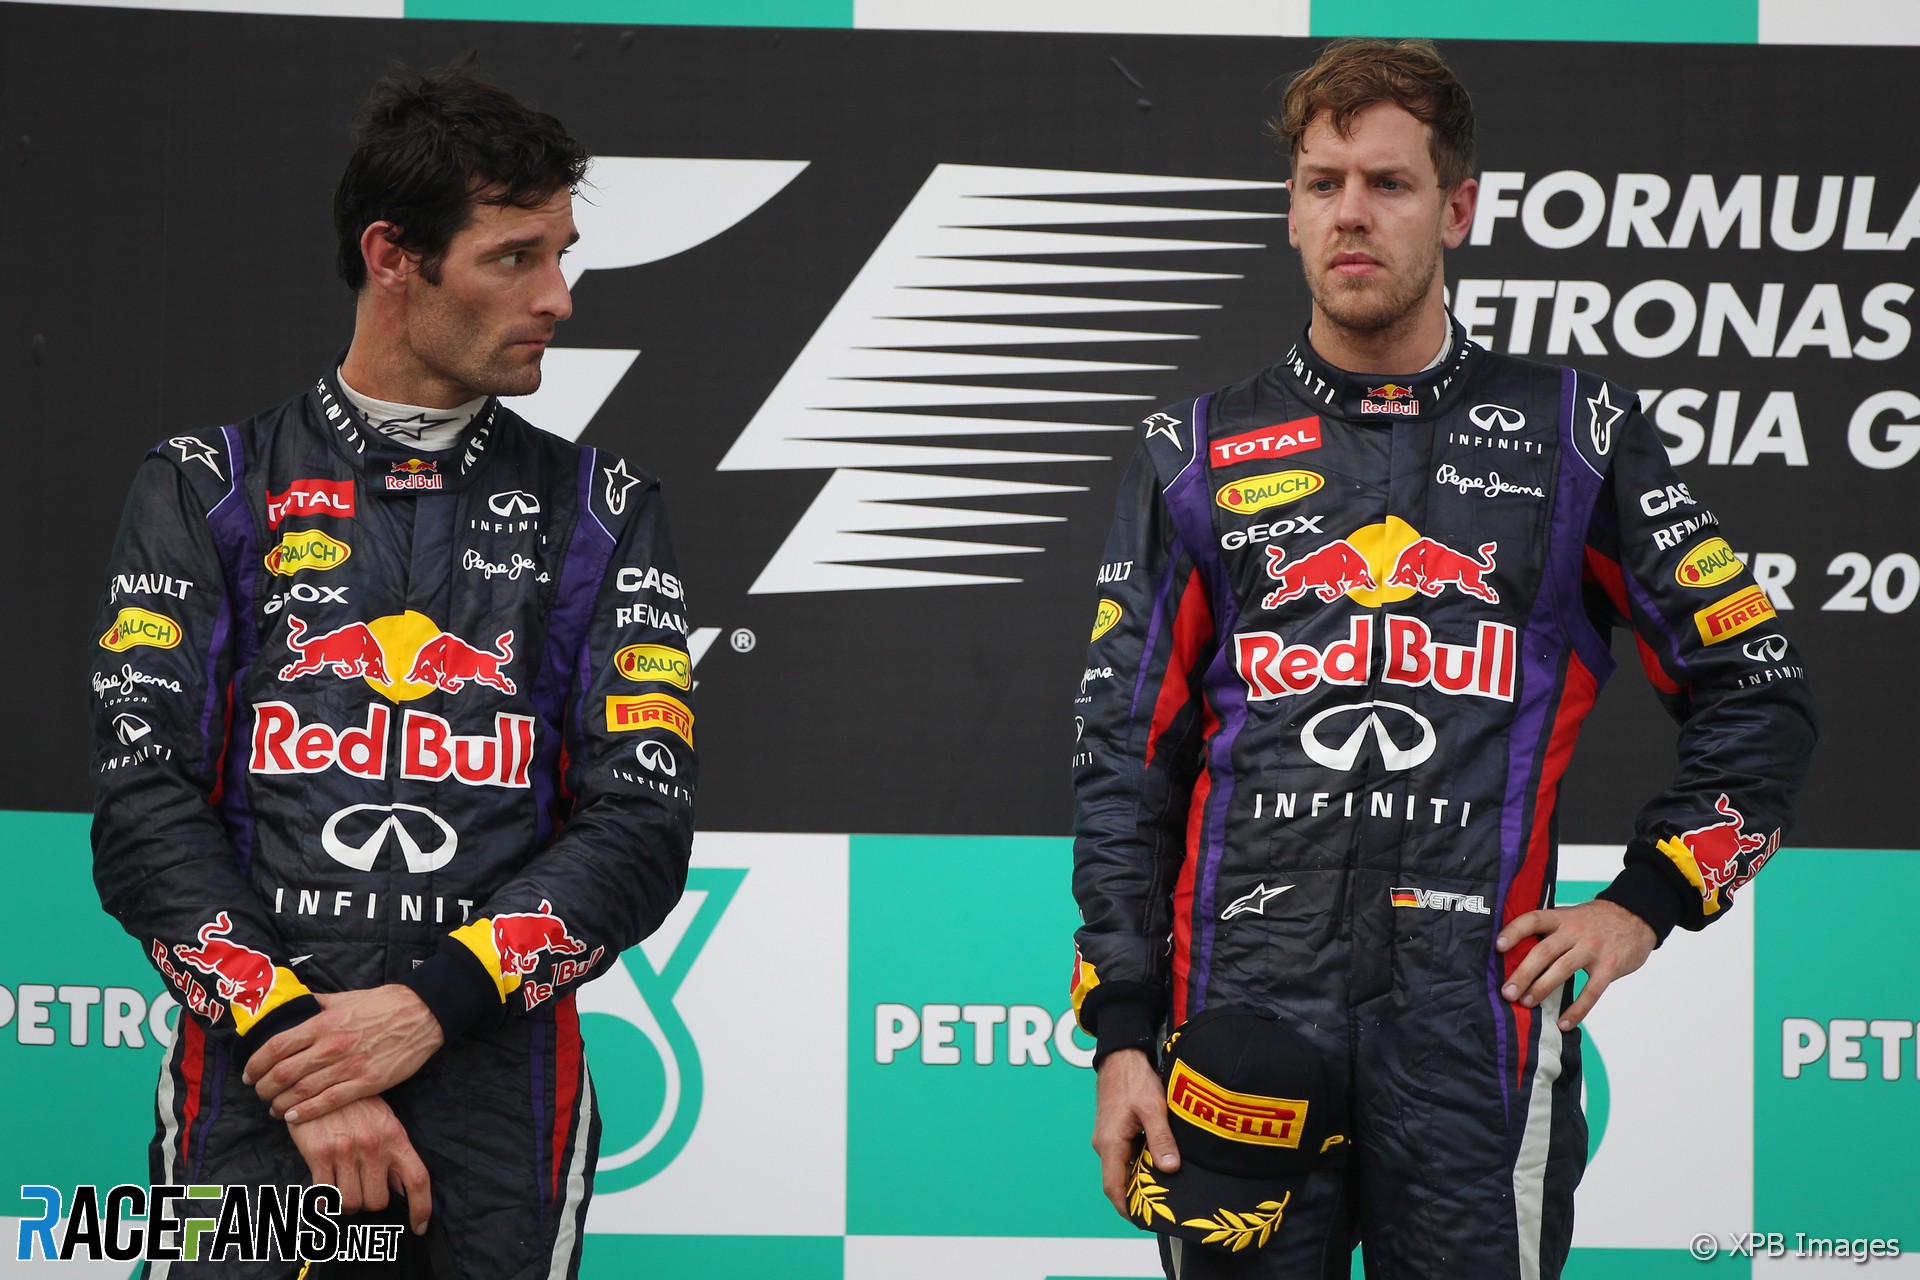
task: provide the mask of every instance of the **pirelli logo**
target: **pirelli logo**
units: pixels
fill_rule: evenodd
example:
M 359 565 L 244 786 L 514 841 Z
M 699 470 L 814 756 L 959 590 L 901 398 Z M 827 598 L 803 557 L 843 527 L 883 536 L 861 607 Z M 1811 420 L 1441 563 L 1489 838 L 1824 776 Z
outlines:
M 1309 1105 L 1305 1100 L 1281 1099 L 1235 1092 L 1217 1085 L 1182 1061 L 1175 1061 L 1167 1086 L 1168 1105 L 1195 1125 L 1233 1141 L 1298 1149 Z
M 1763 590 L 1755 584 L 1693 614 L 1702 641 L 1706 644 L 1715 644 L 1775 618 L 1776 614 Z
M 607 729 L 611 732 L 631 731 L 658 728 L 665 729 L 692 746 L 694 717 L 690 708 L 680 701 L 665 694 L 650 693 L 637 696 L 609 696 L 606 701 Z

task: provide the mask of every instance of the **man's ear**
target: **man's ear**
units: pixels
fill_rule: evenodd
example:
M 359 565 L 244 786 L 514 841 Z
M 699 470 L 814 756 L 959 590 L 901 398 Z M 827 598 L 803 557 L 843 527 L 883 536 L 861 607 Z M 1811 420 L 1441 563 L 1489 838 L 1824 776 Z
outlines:
M 404 287 L 407 279 L 418 271 L 419 260 L 400 246 L 397 236 L 399 228 L 391 221 L 381 220 L 370 224 L 364 229 L 360 238 L 360 250 L 366 267 L 368 286 L 385 291 L 396 291 Z
M 1443 243 L 1446 249 L 1456 249 L 1464 242 L 1473 225 L 1478 195 L 1478 181 L 1471 177 L 1465 179 L 1447 194 L 1443 221 Z

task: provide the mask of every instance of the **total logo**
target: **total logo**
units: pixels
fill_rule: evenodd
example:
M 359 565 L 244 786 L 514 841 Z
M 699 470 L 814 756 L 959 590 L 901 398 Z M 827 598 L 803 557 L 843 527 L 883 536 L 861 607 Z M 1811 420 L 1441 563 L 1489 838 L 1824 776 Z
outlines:
M 1493 605 L 1499 602 L 1499 592 L 1487 581 L 1495 566 L 1496 541 L 1482 544 L 1474 555 L 1460 552 L 1433 538 L 1425 537 L 1398 516 L 1388 516 L 1385 521 L 1362 527 L 1291 561 L 1283 547 L 1267 547 L 1267 574 L 1281 584 L 1262 598 L 1261 607 L 1269 610 L 1313 592 L 1322 603 L 1330 603 L 1344 595 L 1365 606 L 1376 607 L 1406 600 L 1416 593 L 1435 598 L 1450 586 Z
M 471 682 L 512 696 L 518 685 L 504 672 L 513 655 L 513 630 L 502 632 L 484 649 L 442 629 L 425 614 L 409 611 L 364 622 L 356 621 L 309 639 L 307 622 L 289 612 L 287 646 L 296 659 L 279 670 L 278 678 L 285 683 L 326 671 L 342 680 L 363 679 L 375 691 L 396 704 L 421 698 L 436 690 L 457 695 Z
M 1324 486 L 1324 477 L 1317 473 L 1305 470 L 1289 470 L 1248 477 L 1228 483 L 1215 493 L 1215 502 L 1221 509 L 1237 514 L 1248 514 L 1291 503 L 1312 494 Z
M 310 515 L 350 518 L 356 514 L 354 481 L 332 481 L 313 479 L 297 479 L 283 493 L 268 492 L 266 508 L 269 527 L 276 530 L 288 516 Z
M 1431 687 L 1442 694 L 1480 696 L 1510 702 L 1514 698 L 1517 634 L 1511 625 L 1481 620 L 1473 646 L 1438 643 L 1425 622 L 1408 616 L 1360 614 L 1350 618 L 1348 637 L 1321 650 L 1307 644 L 1288 645 L 1277 632 L 1240 633 L 1233 638 L 1235 668 L 1249 689 L 1249 701 L 1264 701 L 1308 692 L 1321 684 L 1358 687 L 1371 683 L 1376 625 L 1384 637 L 1385 660 L 1379 678 L 1386 683 L 1408 687 Z
M 1323 442 L 1319 419 L 1315 416 L 1272 425 L 1209 441 L 1209 453 L 1213 466 L 1222 467 L 1250 461 L 1271 459 L 1320 448 Z
M 286 534 L 279 543 L 265 555 L 263 562 L 269 573 L 278 576 L 290 576 L 302 570 L 326 571 L 336 568 L 351 556 L 351 547 L 319 530 L 305 530 Z

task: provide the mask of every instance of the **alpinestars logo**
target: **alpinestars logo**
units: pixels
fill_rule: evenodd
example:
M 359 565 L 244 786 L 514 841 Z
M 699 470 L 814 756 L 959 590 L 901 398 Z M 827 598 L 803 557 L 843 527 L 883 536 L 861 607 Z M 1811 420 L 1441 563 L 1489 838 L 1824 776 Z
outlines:
M 997 469 L 1014 464 L 1100 461 L 1101 456 L 1042 447 L 1047 436 L 1096 430 L 1132 433 L 1132 424 L 1102 428 L 1048 417 L 1047 406 L 1146 398 L 1124 384 L 1096 391 L 1032 386 L 1032 375 L 1064 375 L 1084 389 L 1087 374 L 1127 374 L 1167 367 L 1127 361 L 1115 345 L 1184 336 L 1156 329 L 1103 329 L 1050 325 L 1051 318 L 1094 313 L 1158 312 L 1201 304 L 1203 292 L 1170 302 L 1166 285 L 1238 277 L 1099 264 L 1095 256 L 1261 249 L 1253 242 L 1086 232 L 1088 225 L 1276 218 L 1273 212 L 1228 212 L 1119 202 L 1132 195 L 1272 189 L 1263 182 L 943 164 L 936 167 L 724 458 L 719 470 L 830 471 L 824 486 L 752 586 L 751 593 L 789 593 L 1014 582 L 1018 577 L 902 567 L 898 562 L 1036 552 L 1036 546 L 931 535 L 934 531 L 1059 521 L 1058 514 L 993 509 L 994 500 L 1080 489 L 1004 478 Z M 1143 298 L 1066 296 L 1081 284 L 1148 284 Z M 1059 345 L 1060 357 L 981 353 Z M 1032 260 L 1071 254 L 1071 263 Z

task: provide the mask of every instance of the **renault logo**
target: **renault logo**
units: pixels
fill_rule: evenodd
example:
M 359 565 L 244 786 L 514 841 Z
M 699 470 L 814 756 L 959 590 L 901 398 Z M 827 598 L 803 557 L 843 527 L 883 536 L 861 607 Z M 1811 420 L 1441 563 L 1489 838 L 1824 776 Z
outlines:
M 1389 772 L 1411 769 L 1429 760 L 1437 747 L 1437 736 L 1432 722 L 1405 705 L 1381 700 L 1333 706 L 1314 715 L 1301 730 L 1301 745 L 1308 757 L 1324 767 L 1345 771 L 1353 770 L 1366 744 L 1369 732 L 1377 745 L 1382 764 Z M 1337 735 L 1345 725 L 1352 724 L 1343 741 L 1331 746 L 1320 737 L 1322 724 L 1337 717 L 1341 718 L 1329 730 Z M 1351 719 L 1356 713 L 1366 713 L 1358 721 Z
M 403 804 L 384 805 L 360 804 L 336 811 L 323 826 L 321 840 L 324 851 L 338 862 L 361 871 L 370 871 L 390 842 L 399 847 L 410 873 L 438 871 L 451 861 L 457 849 L 458 837 L 453 827 L 433 811 L 417 805 Z
M 1507 432 L 1517 431 L 1525 426 L 1526 418 L 1521 411 L 1489 403 L 1476 405 L 1469 411 L 1469 420 L 1477 427 L 1483 430 L 1492 430 L 1496 427 Z

